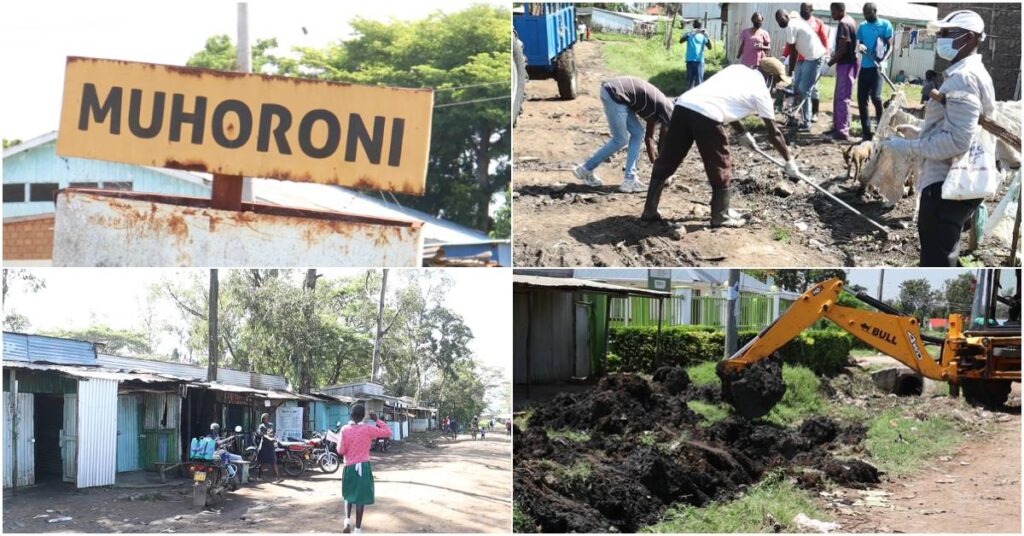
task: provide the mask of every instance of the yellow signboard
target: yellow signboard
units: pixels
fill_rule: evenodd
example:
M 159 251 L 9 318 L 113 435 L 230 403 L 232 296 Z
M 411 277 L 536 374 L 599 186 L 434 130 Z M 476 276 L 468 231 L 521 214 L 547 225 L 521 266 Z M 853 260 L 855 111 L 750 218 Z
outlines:
M 283 77 L 249 74 L 70 56 L 67 61 L 57 154 L 62 155 L 217 173 L 323 183 L 423 195 L 429 154 L 433 90 L 367 86 Z

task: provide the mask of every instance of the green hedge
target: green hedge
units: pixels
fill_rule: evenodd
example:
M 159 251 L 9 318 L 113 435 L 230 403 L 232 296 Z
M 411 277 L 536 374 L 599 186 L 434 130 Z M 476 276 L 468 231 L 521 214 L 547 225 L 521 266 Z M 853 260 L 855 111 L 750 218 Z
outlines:
M 786 363 L 805 366 L 817 374 L 832 375 L 839 373 L 846 364 L 854 338 L 846 332 L 834 330 L 808 330 L 782 347 L 780 351 Z M 702 362 L 722 360 L 724 350 L 724 332 L 698 329 L 688 326 L 665 327 L 662 332 L 662 365 L 691 366 Z M 653 372 L 657 327 L 613 327 L 609 335 L 608 371 Z M 744 345 L 757 335 L 758 331 L 740 331 L 739 344 Z

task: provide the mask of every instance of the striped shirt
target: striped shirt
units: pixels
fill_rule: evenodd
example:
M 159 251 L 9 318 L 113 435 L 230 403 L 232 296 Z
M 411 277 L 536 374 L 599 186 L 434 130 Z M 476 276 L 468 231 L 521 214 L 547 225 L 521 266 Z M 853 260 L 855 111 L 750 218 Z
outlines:
M 618 77 L 607 80 L 602 83 L 602 88 L 607 91 L 613 100 L 618 103 L 626 106 L 640 117 L 649 121 L 655 121 L 667 126 L 670 122 L 673 105 L 663 93 L 651 84 L 638 78 L 632 77 Z
M 946 104 L 929 101 L 926 107 L 924 124 L 917 139 L 909 141 L 907 146 L 912 154 L 923 158 L 918 184 L 919 191 L 933 184 L 943 182 L 948 174 L 954 158 L 967 152 L 975 136 L 981 135 L 982 129 L 978 124 L 979 115 L 991 116 L 995 108 L 995 99 L 992 79 L 983 64 L 981 54 L 972 54 L 947 68 L 940 91 L 946 98 Z

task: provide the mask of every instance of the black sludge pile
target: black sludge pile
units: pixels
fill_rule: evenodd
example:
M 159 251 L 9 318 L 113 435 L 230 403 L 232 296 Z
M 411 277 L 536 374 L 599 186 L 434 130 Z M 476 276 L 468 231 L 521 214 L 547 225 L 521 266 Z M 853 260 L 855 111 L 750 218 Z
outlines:
M 806 419 L 800 428 L 786 428 L 733 415 L 710 427 L 699 427 L 700 417 L 687 407 L 687 400 L 717 401 L 717 389 L 691 385 L 683 368 L 667 367 L 657 370 L 653 382 L 632 374 L 612 374 L 587 393 L 559 395 L 548 403 L 536 406 L 525 429 L 514 431 L 514 474 L 515 502 L 543 532 L 633 532 L 658 521 L 667 506 L 680 502 L 702 507 L 713 501 L 732 499 L 770 470 L 791 465 L 815 468 L 830 477 L 861 476 L 862 468 L 847 461 L 833 467 L 829 448 L 849 435 L 825 416 Z

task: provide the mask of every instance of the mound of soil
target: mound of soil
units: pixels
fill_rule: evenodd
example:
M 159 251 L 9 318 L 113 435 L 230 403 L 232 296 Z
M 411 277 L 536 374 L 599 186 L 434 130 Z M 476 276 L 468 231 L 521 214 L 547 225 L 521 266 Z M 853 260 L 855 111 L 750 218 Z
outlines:
M 562 394 L 545 404 L 536 406 L 525 428 L 514 434 L 514 485 L 517 504 L 542 532 L 634 532 L 659 520 L 667 506 L 680 503 L 703 507 L 714 501 L 729 500 L 762 478 L 766 471 L 778 468 L 807 467 L 835 481 L 858 484 L 877 482 L 877 469 L 857 460 L 834 460 L 828 451 L 843 437 L 844 429 L 826 417 L 809 417 L 799 428 L 789 428 L 733 415 L 709 427 L 698 426 L 702 419 L 685 405 L 688 400 L 718 401 L 718 389 L 691 385 L 685 371 L 677 367 L 658 368 L 651 382 L 635 374 L 615 374 L 604 377 L 594 389 L 586 393 Z
M 784 396 L 786 388 L 782 375 L 782 356 L 776 352 L 771 357 L 758 361 L 739 373 L 728 372 L 720 367 L 716 372 L 722 381 L 722 397 L 731 404 L 741 414 L 748 418 L 758 418 L 767 414 Z

